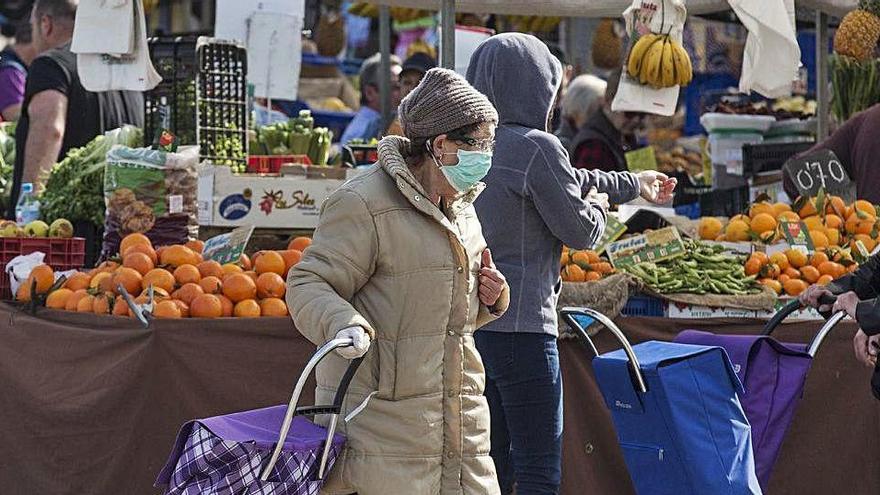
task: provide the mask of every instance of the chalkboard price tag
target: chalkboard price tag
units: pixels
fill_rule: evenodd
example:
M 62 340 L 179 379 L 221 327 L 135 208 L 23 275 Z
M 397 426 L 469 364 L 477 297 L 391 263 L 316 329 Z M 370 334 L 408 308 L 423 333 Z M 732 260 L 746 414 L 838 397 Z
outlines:
M 855 197 L 854 185 L 837 156 L 831 150 L 823 150 L 790 159 L 786 162 L 783 168 L 785 174 L 790 177 L 801 196 L 816 196 L 820 189 L 824 189 L 830 194 L 840 196 L 847 201 L 852 201 Z

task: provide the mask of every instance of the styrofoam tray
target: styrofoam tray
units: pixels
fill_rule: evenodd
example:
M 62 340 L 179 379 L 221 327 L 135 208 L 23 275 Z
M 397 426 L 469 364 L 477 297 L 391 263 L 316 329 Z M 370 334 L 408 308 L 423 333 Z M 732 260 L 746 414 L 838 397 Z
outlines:
M 726 114 L 720 113 L 706 113 L 701 116 L 700 121 L 701 125 L 710 133 L 722 130 L 752 131 L 762 133 L 766 132 L 776 122 L 775 118 L 771 116 L 749 115 Z

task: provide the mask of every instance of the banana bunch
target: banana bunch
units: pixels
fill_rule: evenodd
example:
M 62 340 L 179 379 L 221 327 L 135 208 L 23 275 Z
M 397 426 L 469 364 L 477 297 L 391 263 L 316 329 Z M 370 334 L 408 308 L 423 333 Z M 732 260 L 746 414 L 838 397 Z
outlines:
M 686 86 L 691 80 L 693 75 L 691 62 L 688 54 L 682 45 L 671 39 L 669 35 L 651 34 L 640 37 L 630 52 L 627 67 L 628 74 L 642 83 L 658 89 L 676 86 Z
M 561 17 L 521 16 L 507 16 L 507 20 L 515 31 L 522 32 L 547 32 L 551 31 L 557 27 L 561 21 Z

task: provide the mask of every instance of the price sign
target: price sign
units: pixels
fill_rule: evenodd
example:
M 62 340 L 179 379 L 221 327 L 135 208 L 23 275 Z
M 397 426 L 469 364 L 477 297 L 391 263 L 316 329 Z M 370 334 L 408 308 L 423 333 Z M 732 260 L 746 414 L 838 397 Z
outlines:
M 617 268 L 645 262 L 657 262 L 677 257 L 685 254 L 685 246 L 676 227 L 667 227 L 640 235 L 628 238 L 611 243 L 606 247 L 606 252 L 613 266 Z
M 613 215 L 607 215 L 605 230 L 602 237 L 596 245 L 594 249 L 596 253 L 601 255 L 605 250 L 608 244 L 617 240 L 627 231 L 627 225 L 621 222 Z
M 784 172 L 792 181 L 802 196 L 815 196 L 821 188 L 832 194 L 841 196 L 847 201 L 853 200 L 855 196 L 854 185 L 837 156 L 831 150 L 822 150 L 806 155 L 790 159 L 786 162 L 783 168 Z
M 805 253 L 812 253 L 814 250 L 814 245 L 809 233 L 807 226 L 802 222 L 789 222 L 783 221 L 780 225 L 784 236 L 789 245 L 794 249 L 799 250 Z
M 648 146 L 643 148 L 625 153 L 625 159 L 629 171 L 636 172 L 650 170 L 657 170 L 657 162 L 654 147 Z
M 254 226 L 242 226 L 230 232 L 213 237 L 206 241 L 203 253 L 205 259 L 216 261 L 221 264 L 232 263 L 238 262 L 245 249 L 254 230 Z

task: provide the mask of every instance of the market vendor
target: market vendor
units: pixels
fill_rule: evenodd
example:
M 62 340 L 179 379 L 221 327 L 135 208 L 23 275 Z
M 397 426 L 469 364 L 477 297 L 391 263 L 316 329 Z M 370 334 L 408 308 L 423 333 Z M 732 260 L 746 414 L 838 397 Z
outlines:
M 585 74 L 579 76 L 572 80 L 566 92 L 561 101 L 561 125 L 556 134 L 565 148 L 569 150 L 572 140 L 586 123 L 587 119 L 602 107 L 607 86 L 606 82 L 597 76 Z
M 367 141 L 381 137 L 383 126 L 382 106 L 380 86 L 382 82 L 380 75 L 381 67 L 381 54 L 377 53 L 363 62 L 359 72 L 360 95 L 361 93 L 360 107 L 340 138 L 340 144 L 344 145 L 354 139 L 361 139 Z M 391 59 L 390 87 L 392 108 L 396 108 L 400 102 L 399 74 L 401 73 L 401 63 L 399 58 L 392 54 Z
M 405 98 L 420 82 L 429 69 L 437 67 L 436 61 L 428 54 L 421 52 L 416 52 L 404 61 L 399 78 L 400 82 L 400 95 L 401 99 Z M 395 116 L 385 135 L 404 135 L 403 131 L 400 124 L 399 117 Z
M 635 132 L 643 126 L 644 114 L 637 112 L 615 112 L 610 109 L 617 91 L 622 71 L 618 69 L 609 75 L 603 105 L 592 114 L 571 140 L 568 150 L 573 166 L 577 168 L 616 172 L 628 170 L 624 154 L 637 148 Z
M 853 116 L 827 138 L 803 154 L 808 154 L 816 151 L 827 150 L 834 152 L 843 167 L 856 187 L 857 199 L 867 200 L 874 204 L 880 203 L 880 176 L 877 172 L 876 164 L 880 153 L 880 141 L 877 137 L 877 130 L 880 126 L 880 104 L 876 104 L 871 107 Z M 783 183 L 785 192 L 791 198 L 796 198 L 799 194 L 793 180 L 786 173 Z
M 31 17 L 33 43 L 38 54 L 29 68 L 21 116 L 16 131 L 16 157 L 8 218 L 14 218 L 14 210 L 22 183 L 38 183 L 56 162 L 64 158 L 70 149 L 84 146 L 98 135 L 126 124 L 144 127 L 144 107 L 142 93 L 127 91 L 88 92 L 84 89 L 78 77 L 76 56 L 70 49 L 78 0 L 37 0 L 34 4 Z
M 573 169 L 559 140 L 549 132 L 550 118 L 562 81 L 563 67 L 539 38 L 519 33 L 505 33 L 485 40 L 472 55 L 467 79 L 491 101 L 500 114 L 492 166 L 485 180 L 487 187 L 475 204 L 487 240 L 497 264 L 510 283 L 511 303 L 507 313 L 474 336 L 486 370 L 486 395 L 492 416 L 492 452 L 503 494 L 511 494 L 515 483 L 517 495 L 559 493 L 561 474 L 562 412 L 562 387 L 557 340 L 558 335 L 556 306 L 560 288 L 560 261 L 563 244 L 576 249 L 591 249 L 604 233 L 606 213 L 601 196 L 606 194 L 616 205 L 642 197 L 655 202 L 669 201 L 676 182 L 657 172 L 611 173 Z
M 27 74 L 27 68 L 36 55 L 34 44 L 32 40 L 30 21 L 22 21 L 17 24 L 15 30 L 15 42 L 0 51 L 0 115 L 3 121 L 17 121 L 21 112 L 21 108 L 24 97 Z

